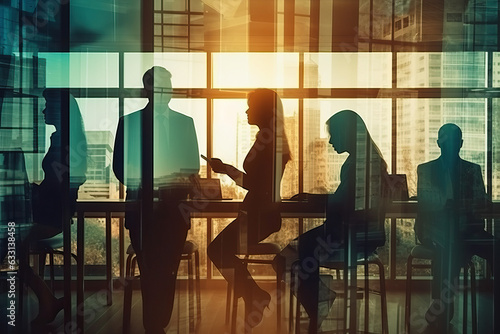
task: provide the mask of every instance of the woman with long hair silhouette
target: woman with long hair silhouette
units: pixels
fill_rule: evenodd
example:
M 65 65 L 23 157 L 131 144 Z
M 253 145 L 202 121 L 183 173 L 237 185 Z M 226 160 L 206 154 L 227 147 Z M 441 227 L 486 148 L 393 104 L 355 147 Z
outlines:
M 209 159 L 210 166 L 215 172 L 226 174 L 232 178 L 238 185 L 248 190 L 240 209 L 238 217 L 223 230 L 219 234 L 208 247 L 208 253 L 209 257 L 225 278 L 234 288 L 235 295 L 244 298 L 246 304 L 251 306 L 252 321 L 247 321 L 247 325 L 253 327 L 262 321 L 264 309 L 269 305 L 271 297 L 266 291 L 260 288 L 252 278 L 246 267 L 236 255 L 238 252 L 241 228 L 246 223 L 247 237 L 247 245 L 255 245 L 280 229 L 281 225 L 280 213 L 276 208 L 275 202 L 280 200 L 279 192 L 282 175 L 286 164 L 290 159 L 290 153 L 284 129 L 284 120 L 282 103 L 276 92 L 268 89 L 258 89 L 249 93 L 247 99 L 248 108 L 247 113 L 249 125 L 256 125 L 259 129 L 254 142 L 243 163 L 244 172 L 217 159 Z
M 57 299 L 42 279 L 34 273 L 32 269 L 26 261 L 30 245 L 40 240 L 56 237 L 60 237 L 64 224 L 70 224 L 75 208 L 79 186 L 85 182 L 87 167 L 87 142 L 82 117 L 77 103 L 73 96 L 65 91 L 57 89 L 47 89 L 42 93 L 46 101 L 46 106 L 42 112 L 47 125 L 53 125 L 55 129 L 50 138 L 50 146 L 43 159 L 42 166 L 44 173 L 44 178 L 39 185 L 33 184 L 32 190 L 33 224 L 26 238 L 23 242 L 22 252 L 26 252 L 21 256 L 20 262 L 25 282 L 31 287 L 39 302 L 39 311 L 37 316 L 32 322 L 32 326 L 44 325 L 53 321 L 63 306 L 63 298 Z M 69 119 L 69 145 L 64 146 L 62 134 L 66 125 L 62 123 L 64 118 Z M 67 117 L 62 117 L 65 113 Z
M 370 254 L 385 243 L 384 223 L 385 207 L 387 166 L 377 146 L 372 139 L 362 118 L 352 110 L 342 110 L 330 117 L 326 123 L 330 137 L 329 143 L 338 154 L 348 153 L 349 155 L 341 167 L 340 176 L 340 183 L 333 194 L 301 194 L 293 196 L 300 200 L 321 201 L 325 203 L 326 219 L 323 224 L 302 234 L 288 246 L 275 258 L 275 268 L 290 268 L 292 263 L 298 263 L 299 279 L 297 291 L 299 301 L 309 315 L 309 333 L 316 333 L 321 324 L 328 314 L 336 295 L 320 278 L 319 267 L 323 261 L 330 260 L 343 261 L 342 250 L 345 250 L 344 229 L 350 223 L 360 227 L 356 231 L 357 253 Z

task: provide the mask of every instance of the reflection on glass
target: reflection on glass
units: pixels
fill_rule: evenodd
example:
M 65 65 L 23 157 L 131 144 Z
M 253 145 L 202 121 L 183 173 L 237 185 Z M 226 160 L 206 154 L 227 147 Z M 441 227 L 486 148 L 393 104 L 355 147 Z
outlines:
M 304 88 L 390 88 L 392 80 L 392 66 L 391 53 L 385 52 L 378 53 L 304 53 Z
M 118 87 L 118 53 L 77 53 L 79 52 L 63 53 L 54 52 L 52 53 L 38 53 L 39 57 L 45 59 L 46 63 L 45 75 L 47 88 L 70 87 L 100 88 L 114 88 Z
M 298 88 L 299 80 L 299 57 L 298 53 L 236 53 L 216 53 L 212 54 L 213 60 L 213 88 L 247 88 L 264 87 L 287 88 Z
M 359 2 L 359 31 L 360 39 L 370 39 L 370 33 L 373 39 L 382 39 L 387 40 L 391 39 L 391 23 L 392 9 L 390 5 L 388 7 L 387 2 L 363 0 Z M 409 17 L 408 11 L 405 10 L 404 6 L 396 6 L 395 20 L 401 20 L 400 15 L 408 19 Z
M 24 153 L 31 152 L 43 152 L 45 145 L 45 126 L 41 112 L 45 105 L 38 105 L 45 100 L 29 97 L 25 97 L 21 98 L 7 95 L 6 97 L 0 99 L 0 146 L 2 150 L 22 148 Z M 42 121 L 35 125 L 36 117 Z M 39 110 L 36 109 L 37 105 Z
M 409 53 L 397 53 L 397 87 L 402 88 L 433 87 L 485 87 L 486 83 L 486 76 L 485 72 L 486 60 L 486 53 L 482 52 L 449 52 L 445 53 L 435 52 L 425 53 L 427 52 Z
M 410 196 L 416 195 L 416 173 L 417 165 L 436 158 L 440 155 L 439 148 L 436 144 L 438 130 L 444 123 L 456 123 L 462 130 L 464 143 L 459 155 L 464 159 L 480 165 L 483 172 L 485 171 L 486 147 L 486 99 L 397 99 L 397 117 L 398 121 L 397 130 L 397 163 L 398 173 L 403 173 L 407 175 Z
M 142 88 L 142 77 L 145 72 L 153 66 L 161 66 L 169 69 L 172 74 L 172 86 L 175 88 L 206 88 L 207 78 L 206 54 L 201 52 L 197 53 L 158 53 L 124 53 L 124 66 L 127 70 L 124 74 L 124 84 L 126 88 Z

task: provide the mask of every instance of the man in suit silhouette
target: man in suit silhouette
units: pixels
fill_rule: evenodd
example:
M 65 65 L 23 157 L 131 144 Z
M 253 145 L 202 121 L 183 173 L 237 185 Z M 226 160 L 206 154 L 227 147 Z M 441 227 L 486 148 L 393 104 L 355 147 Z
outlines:
M 432 248 L 434 252 L 434 257 L 432 263 L 432 272 L 433 276 L 432 291 L 433 303 L 425 315 L 426 319 L 430 324 L 442 326 L 447 325 L 453 316 L 453 301 L 461 265 L 473 255 L 478 255 L 488 260 L 492 265 L 494 237 L 484 230 L 484 219 L 479 218 L 478 214 L 486 209 L 489 200 L 486 194 L 480 166 L 460 158 L 459 153 L 463 143 L 461 130 L 457 125 L 449 123 L 444 125 L 439 129 L 437 143 L 441 151 L 440 157 L 432 161 L 419 165 L 417 170 L 418 176 L 418 214 L 415 226 L 415 232 L 421 243 Z
M 162 67 L 154 66 L 143 75 L 144 90 L 149 101 L 145 108 L 120 118 L 116 136 L 113 160 L 113 169 L 116 176 L 127 188 L 127 200 L 142 200 L 142 215 L 139 209 L 126 211 L 125 225 L 129 230 L 132 245 L 136 253 L 141 274 L 141 288 L 143 300 L 143 322 L 146 333 L 164 333 L 163 329 L 169 322 L 173 305 L 177 271 L 182 251 L 189 227 L 189 217 L 180 211 L 180 201 L 187 198 L 192 189 L 191 182 L 199 170 L 199 151 L 193 119 L 169 108 L 172 92 L 171 73 Z M 159 202 L 152 206 L 151 198 L 158 198 Z M 144 189 L 149 184 L 154 189 Z M 149 174 L 142 168 L 150 168 Z M 152 209 L 149 215 L 143 212 Z

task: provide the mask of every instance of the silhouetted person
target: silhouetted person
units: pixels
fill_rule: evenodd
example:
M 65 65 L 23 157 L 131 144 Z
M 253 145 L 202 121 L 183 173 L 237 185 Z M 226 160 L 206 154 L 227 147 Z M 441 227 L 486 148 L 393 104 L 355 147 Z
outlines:
M 39 314 L 32 322 L 33 326 L 43 325 L 52 321 L 63 307 L 63 299 L 56 299 L 51 290 L 38 275 L 36 275 L 26 262 L 29 244 L 39 240 L 53 237 L 61 233 L 64 224 L 70 224 L 75 208 L 79 186 L 85 182 L 86 178 L 85 174 L 87 170 L 87 144 L 83 121 L 75 98 L 62 90 L 52 89 L 47 89 L 42 93 L 46 101 L 46 106 L 43 112 L 46 124 L 53 125 L 55 129 L 50 138 L 50 146 L 43 159 L 42 166 L 44 173 L 44 179 L 39 185 L 33 184 L 32 190 L 33 204 L 33 226 L 29 232 L 27 238 L 23 240 L 22 255 L 19 260 L 23 270 L 24 278 L 35 294 L 39 301 Z M 69 116 L 69 149 L 62 149 L 63 144 L 61 134 L 63 129 L 62 118 L 63 113 Z M 66 188 L 65 180 L 69 180 L 69 189 Z
M 170 320 L 174 301 L 177 271 L 190 223 L 189 217 L 182 214 L 179 209 L 179 201 L 186 199 L 191 191 L 190 180 L 199 172 L 199 159 L 197 139 L 193 119 L 169 108 L 172 92 L 171 73 L 162 67 L 154 66 L 143 75 L 144 89 L 149 101 L 145 108 L 120 118 L 116 136 L 113 160 L 113 169 L 116 176 L 127 188 L 127 200 L 141 200 L 144 189 L 141 185 L 142 165 L 142 141 L 147 131 L 153 130 L 153 171 L 155 195 L 159 192 L 160 203 L 155 206 L 151 221 L 141 221 L 141 214 L 139 210 L 130 210 L 126 212 L 125 225 L 129 230 L 131 242 L 137 256 L 141 277 L 141 285 L 143 308 L 143 323 L 146 333 L 163 333 Z M 153 129 L 149 129 L 141 123 L 145 113 L 152 113 Z
M 345 245 L 344 234 L 345 225 L 355 223 L 360 226 L 357 231 L 357 254 L 372 254 L 376 248 L 385 244 L 385 234 L 383 229 L 384 209 L 384 201 L 386 189 L 387 166 L 378 148 L 372 139 L 361 117 L 352 110 L 343 110 L 330 117 L 327 122 L 330 138 L 329 142 L 338 154 L 346 153 L 350 154 L 342 165 L 340 173 L 340 183 L 335 192 L 331 194 L 298 194 L 291 199 L 325 203 L 326 219 L 323 224 L 302 234 L 288 246 L 276 257 L 276 266 L 280 263 L 282 269 L 288 269 L 294 262 L 298 264 L 298 299 L 309 316 L 309 333 L 316 333 L 322 322 L 327 316 L 336 296 L 335 292 L 320 278 L 319 269 L 321 263 L 328 260 L 344 261 L 343 249 Z
M 418 200 L 418 215 L 415 225 L 415 231 L 418 238 L 421 243 L 434 249 L 434 258 L 432 262 L 432 296 L 434 300 L 425 317 L 429 323 L 439 326 L 447 326 L 453 315 L 454 286 L 457 287 L 460 268 L 474 254 L 486 259 L 492 265 L 494 243 L 492 235 L 484 230 L 484 220 L 477 215 L 485 209 L 490 201 L 486 194 L 480 166 L 460 158 L 459 153 L 463 143 L 461 130 L 457 125 L 449 123 L 444 125 L 439 129 L 437 143 L 441 151 L 440 157 L 435 160 L 419 165 L 417 170 L 418 176 L 417 194 Z
M 240 209 L 240 215 L 222 231 L 218 235 L 208 247 L 208 255 L 227 281 L 234 287 L 234 292 L 237 297 L 243 297 L 247 306 L 251 305 L 251 313 L 252 319 L 246 319 L 246 326 L 254 327 L 262 321 L 263 311 L 269 305 L 271 297 L 266 291 L 260 288 L 252 278 L 246 267 L 237 257 L 239 246 L 240 231 L 242 224 L 247 224 L 247 245 L 253 245 L 258 243 L 280 229 L 281 225 L 280 213 L 275 209 L 274 203 L 280 200 L 279 192 L 282 175 L 286 164 L 290 158 L 288 143 L 284 132 L 283 113 L 282 103 L 279 97 L 274 91 L 267 89 L 258 89 L 248 94 L 247 102 L 248 106 L 247 115 L 249 125 L 256 125 L 259 129 L 254 143 L 243 162 L 243 172 L 232 166 L 223 163 L 218 158 L 209 160 L 210 166 L 215 172 L 226 174 L 232 178 L 238 185 L 248 190 Z

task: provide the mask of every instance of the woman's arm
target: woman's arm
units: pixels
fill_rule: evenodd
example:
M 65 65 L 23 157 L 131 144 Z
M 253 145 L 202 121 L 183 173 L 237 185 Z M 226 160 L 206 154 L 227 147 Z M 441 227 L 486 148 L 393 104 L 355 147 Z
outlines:
M 243 180 L 245 173 L 239 170 L 235 167 L 231 165 L 223 163 L 220 159 L 216 158 L 213 158 L 208 160 L 210 166 L 214 172 L 227 175 L 236 182 L 237 185 L 242 186 L 243 186 Z

